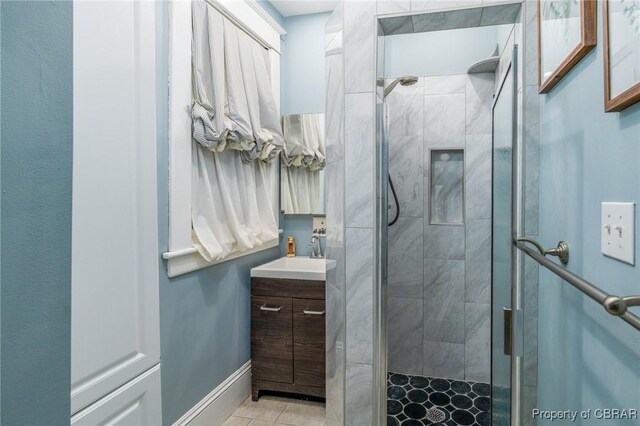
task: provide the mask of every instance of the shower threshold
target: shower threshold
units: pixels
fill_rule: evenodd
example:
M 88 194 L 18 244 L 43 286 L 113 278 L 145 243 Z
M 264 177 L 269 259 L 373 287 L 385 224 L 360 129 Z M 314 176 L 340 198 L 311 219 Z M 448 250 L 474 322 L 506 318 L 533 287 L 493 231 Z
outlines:
M 491 426 L 491 386 L 486 383 L 399 374 L 389 372 L 387 379 L 387 426 L 445 425 L 449 426 L 468 425 Z

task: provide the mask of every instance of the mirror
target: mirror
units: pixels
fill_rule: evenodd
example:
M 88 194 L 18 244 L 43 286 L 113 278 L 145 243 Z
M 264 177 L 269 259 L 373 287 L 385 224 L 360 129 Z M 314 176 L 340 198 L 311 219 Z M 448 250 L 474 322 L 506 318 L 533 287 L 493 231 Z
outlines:
M 284 147 L 281 158 L 281 208 L 285 214 L 304 214 L 325 215 L 325 192 L 324 169 L 326 160 L 324 126 L 324 113 L 308 113 L 287 115 L 282 117 L 282 123 L 284 142 Z

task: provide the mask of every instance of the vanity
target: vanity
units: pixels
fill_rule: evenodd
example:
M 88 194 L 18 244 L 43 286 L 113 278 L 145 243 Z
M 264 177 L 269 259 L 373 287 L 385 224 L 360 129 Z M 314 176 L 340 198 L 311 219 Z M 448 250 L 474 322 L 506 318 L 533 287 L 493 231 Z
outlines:
M 321 397 L 325 397 L 325 322 L 326 318 L 325 299 L 325 272 L 335 265 L 335 261 L 297 257 L 289 258 L 285 257 L 251 269 L 251 348 L 252 370 L 252 400 L 257 401 L 261 391 L 274 391 Z

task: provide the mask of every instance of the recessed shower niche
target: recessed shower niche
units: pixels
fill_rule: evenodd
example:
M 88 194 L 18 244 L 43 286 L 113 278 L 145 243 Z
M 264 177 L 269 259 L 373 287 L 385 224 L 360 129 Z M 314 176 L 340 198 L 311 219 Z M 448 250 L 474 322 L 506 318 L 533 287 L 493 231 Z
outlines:
M 456 225 L 462 225 L 464 214 L 464 151 L 460 149 L 434 149 L 430 151 L 430 156 L 429 166 L 430 170 L 429 177 L 430 184 L 429 191 L 429 207 L 430 223 L 435 225 L 439 224 Z

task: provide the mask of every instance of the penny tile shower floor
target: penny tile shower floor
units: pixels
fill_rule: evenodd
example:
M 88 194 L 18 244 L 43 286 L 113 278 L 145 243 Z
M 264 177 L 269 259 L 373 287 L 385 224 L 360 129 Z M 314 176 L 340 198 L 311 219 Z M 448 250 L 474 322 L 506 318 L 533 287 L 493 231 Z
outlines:
M 490 385 L 485 383 L 473 382 L 388 373 L 387 400 L 387 422 L 388 426 L 444 425 L 449 426 L 468 425 L 491 426 L 491 416 Z

